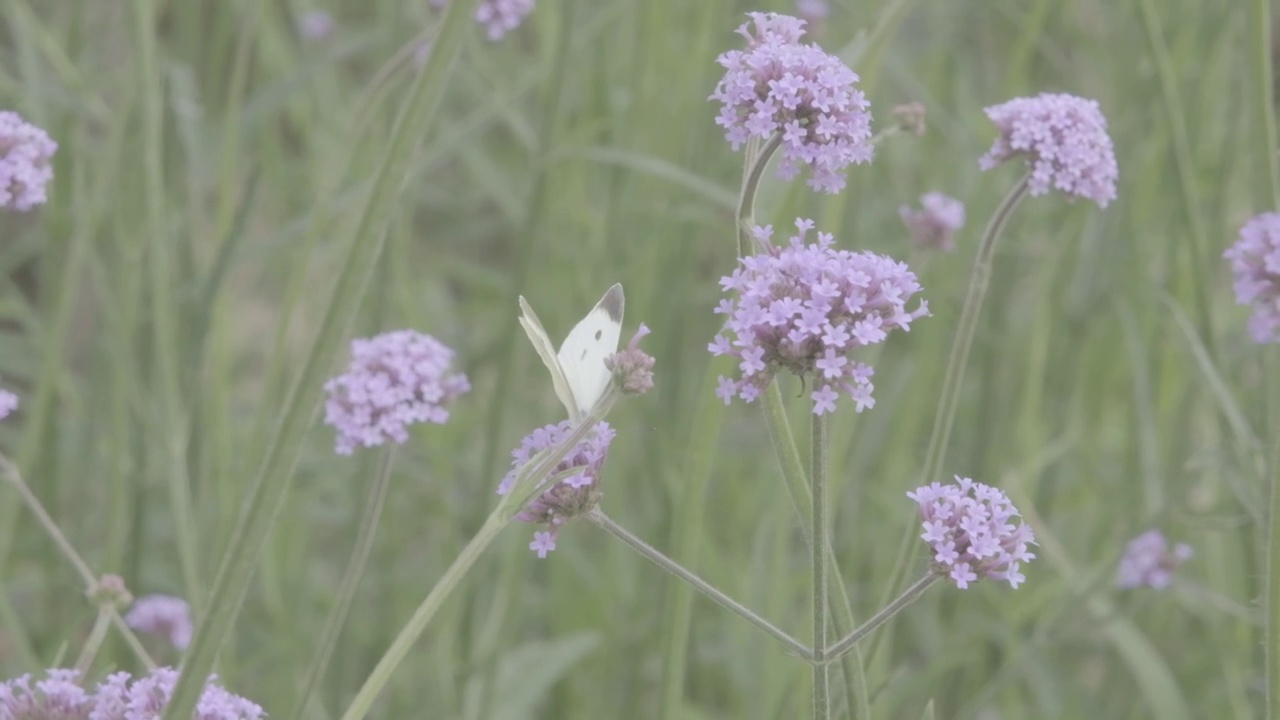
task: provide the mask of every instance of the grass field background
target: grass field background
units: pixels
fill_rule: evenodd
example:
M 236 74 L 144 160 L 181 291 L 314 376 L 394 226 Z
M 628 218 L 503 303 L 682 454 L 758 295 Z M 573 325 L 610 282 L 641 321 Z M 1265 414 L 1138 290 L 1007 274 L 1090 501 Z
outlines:
M 844 403 L 832 426 L 836 551 L 859 618 L 873 614 L 889 591 L 901 540 L 919 522 L 912 502 L 978 235 L 1018 170 L 976 168 L 995 133 L 982 107 L 1047 90 L 1096 97 L 1109 121 L 1120 170 L 1119 199 L 1106 209 L 1052 195 L 1025 202 L 1004 236 L 944 469 L 1004 488 L 1033 525 L 1043 547 L 1023 586 L 936 587 L 862 647 L 874 718 L 920 718 L 931 699 L 938 718 L 1261 718 L 1264 682 L 1259 608 L 1267 486 L 1258 462 L 1278 426 L 1267 419 L 1267 352 L 1250 341 L 1221 255 L 1249 215 L 1272 209 L 1261 70 L 1272 59 L 1255 1 L 838 0 L 813 39 L 855 63 L 880 128 L 903 101 L 928 106 L 928 134 L 890 138 L 836 197 L 768 178 L 756 217 L 779 228 L 809 216 L 846 246 L 910 259 L 934 314 L 890 340 L 877 361 L 877 407 L 858 416 Z M 422 1 L 339 2 L 8 0 L 0 10 L 0 108 L 17 110 L 60 142 L 48 205 L 0 218 L 0 382 L 22 396 L 22 410 L 0 426 L 0 444 L 95 571 L 120 573 L 136 595 L 162 591 L 191 599 L 199 616 L 233 523 L 329 301 L 415 70 L 413 50 L 439 19 Z M 409 174 L 367 292 L 337 298 L 356 318 L 322 362 L 322 377 L 342 370 L 349 338 L 414 327 L 455 347 L 474 386 L 445 426 L 418 426 L 400 451 L 373 555 L 312 714 L 337 718 L 408 616 L 490 510 L 511 449 L 529 429 L 561 418 L 549 379 L 516 323 L 516 294 L 527 296 L 557 341 L 614 281 L 627 288 L 626 330 L 648 323 L 657 389 L 615 408 L 604 507 L 617 520 L 784 627 L 803 635 L 808 622 L 808 557 L 757 405 L 721 406 L 707 377 L 730 370 L 705 351 L 717 328 L 718 279 L 735 264 L 733 216 L 742 164 L 714 124 L 715 55 L 741 44 L 734 32 L 748 10 L 794 11 L 786 0 L 543 0 L 522 29 L 493 45 L 469 21 L 438 113 L 416 132 Z M 808 667 L 750 626 L 703 600 L 586 523 L 568 528 L 546 561 L 529 553 L 530 526 L 509 527 L 460 587 L 388 686 L 375 718 L 795 718 L 807 708 Z M 317 415 L 218 672 L 226 685 L 283 718 L 293 703 L 350 551 L 378 452 L 339 457 Z M 78 577 L 8 487 L 0 487 L 0 674 L 7 677 L 73 659 L 95 619 Z M 1126 541 L 1153 526 L 1197 550 L 1172 590 L 1116 592 L 1111 581 Z M 969 219 L 955 254 L 913 253 L 896 210 L 933 189 L 966 201 Z M 326 41 L 300 39 L 294 24 L 310 8 L 332 12 L 337 29 Z M 112 635 L 93 669 L 137 668 L 125 645 Z M 792 378 L 782 383 L 803 448 L 807 402 Z M 927 553 L 915 543 L 907 577 L 925 572 Z M 180 662 L 171 649 L 152 644 L 162 662 Z

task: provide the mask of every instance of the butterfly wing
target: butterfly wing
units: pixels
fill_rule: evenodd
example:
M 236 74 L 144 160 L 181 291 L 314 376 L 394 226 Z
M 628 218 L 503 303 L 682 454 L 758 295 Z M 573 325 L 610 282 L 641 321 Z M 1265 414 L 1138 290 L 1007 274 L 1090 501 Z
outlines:
M 571 419 L 577 419 L 580 415 L 570 385 L 552 344 L 538 317 L 524 298 L 520 296 L 518 301 L 522 312 L 519 321 L 539 356 L 551 374 L 554 389 L 557 396 L 565 407 Z
M 616 353 L 620 338 L 624 307 L 624 294 L 621 284 L 614 284 L 588 314 L 569 333 L 556 356 L 571 393 L 577 411 L 571 410 L 570 415 L 576 419 L 591 409 L 603 394 L 609 383 L 611 374 L 604 362 L 606 357 Z

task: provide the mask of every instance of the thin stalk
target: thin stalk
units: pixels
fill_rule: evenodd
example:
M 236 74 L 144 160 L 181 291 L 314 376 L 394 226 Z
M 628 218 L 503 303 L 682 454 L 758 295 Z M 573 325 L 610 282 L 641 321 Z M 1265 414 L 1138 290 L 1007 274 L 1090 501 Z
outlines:
M 1252 24 L 1255 32 L 1255 45 L 1253 52 L 1256 68 L 1256 103 L 1260 110 L 1260 123 L 1264 141 L 1262 146 L 1266 152 L 1268 187 L 1270 201 L 1275 209 L 1280 209 L 1280 162 L 1273 92 L 1272 46 L 1271 27 L 1271 0 L 1254 0 Z
M 991 278 L 993 261 L 998 242 L 1010 217 L 1027 194 L 1029 175 L 1024 175 L 1011 189 L 993 214 L 982 236 L 974 263 L 970 282 L 948 361 L 920 481 L 926 483 L 937 479 L 944 461 L 962 387 L 970 350 L 977 330 L 979 316 Z M 885 603 L 898 589 L 906 574 L 910 549 L 916 528 L 914 524 L 906 527 L 899 544 L 892 575 L 881 604 Z
M 597 508 L 586 515 L 587 519 L 625 543 L 657 566 L 686 582 L 714 602 L 746 620 L 787 647 L 791 652 L 811 662 L 814 655 L 812 650 L 783 630 L 727 595 L 621 526 Z
M 1280 353 L 1272 348 L 1263 361 L 1267 370 L 1267 419 L 1271 441 L 1273 446 L 1269 451 L 1270 466 L 1265 469 L 1270 482 L 1270 495 L 1266 560 L 1265 632 L 1264 659 L 1266 678 L 1266 720 L 1280 720 L 1280 434 L 1280 382 L 1276 373 L 1280 371 Z
M 814 414 L 812 419 L 810 484 L 811 488 L 811 525 L 813 529 L 813 540 L 811 544 L 812 606 L 814 663 L 812 669 L 813 684 L 812 695 L 812 719 L 817 720 L 827 720 L 830 716 L 830 692 L 829 673 L 826 661 L 827 631 L 828 627 L 827 610 L 828 597 L 826 557 L 827 537 L 826 501 L 828 452 L 828 424 L 825 415 Z
M 19 494 L 29 509 L 79 575 L 88 592 L 97 586 L 97 577 L 82 557 L 75 549 L 60 528 L 22 478 L 20 471 L 6 456 L 0 453 L 0 471 Z M 153 669 L 156 665 L 116 609 L 113 607 L 108 609 L 110 619 L 124 637 L 139 660 L 149 669 Z
M 86 673 L 102 644 L 111 623 L 112 610 L 110 604 L 105 604 L 100 606 L 95 622 L 88 637 L 74 666 L 82 675 Z
M 826 662 L 833 662 L 855 649 L 859 641 L 917 599 L 935 582 L 943 576 L 935 572 L 930 572 L 908 588 L 896 599 L 863 624 L 826 650 L 825 658 Z
M 479 0 L 454 0 L 445 12 L 441 32 L 396 121 L 353 238 L 348 243 L 337 282 L 329 298 L 317 334 L 288 393 L 258 469 L 250 484 L 209 595 L 206 613 L 197 631 L 163 720 L 190 718 L 217 656 L 239 612 L 263 548 L 290 489 L 302 441 L 318 406 L 324 373 L 355 318 L 383 247 L 409 165 L 419 142 L 441 102 L 452 63 L 467 33 L 464 26 Z
M 744 181 L 740 194 L 735 218 L 739 257 L 752 254 L 752 231 L 754 224 L 754 209 L 756 196 L 764 171 L 781 144 L 783 135 L 779 132 L 757 153 L 749 153 L 747 166 L 744 172 Z
M 324 676 L 366 566 L 384 507 L 394 461 L 395 445 L 390 445 L 382 453 L 374 480 L 370 486 L 355 545 L 337 592 L 334 604 L 329 614 L 313 661 L 308 670 L 290 716 L 296 720 L 302 718 L 318 682 Z
M 496 511 L 487 517 L 481 528 L 457 556 L 389 647 L 342 716 L 340 720 L 360 720 L 366 716 L 379 694 L 441 606 L 452 593 L 483 552 L 496 538 L 508 522 Z

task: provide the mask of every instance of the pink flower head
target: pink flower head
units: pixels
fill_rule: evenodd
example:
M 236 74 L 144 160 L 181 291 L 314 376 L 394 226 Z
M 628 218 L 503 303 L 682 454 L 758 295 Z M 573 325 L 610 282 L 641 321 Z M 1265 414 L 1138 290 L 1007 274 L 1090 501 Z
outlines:
M 193 624 L 188 603 L 181 598 L 162 594 L 153 594 L 137 599 L 124 617 L 127 624 L 132 628 L 141 632 L 165 636 L 176 650 L 184 650 L 191 642 L 193 631 Z
M 899 212 L 901 218 L 911 233 L 913 243 L 917 248 L 938 250 L 949 252 L 955 250 L 954 235 L 963 227 L 965 220 L 965 207 L 962 202 L 938 192 L 930 192 L 920 198 L 921 208 L 917 210 L 905 205 L 900 207 Z
M 298 22 L 299 33 L 304 39 L 312 41 L 322 41 L 331 37 L 336 27 L 336 24 L 331 14 L 323 10 L 314 10 L 303 15 Z
M 845 187 L 844 169 L 851 164 L 870 162 L 872 154 L 869 102 L 855 86 L 860 77 L 837 58 L 813 44 L 800 43 L 806 22 L 798 18 L 770 13 L 748 13 L 751 21 L 738 29 L 748 42 L 747 50 L 728 50 L 716 59 L 727 71 L 709 98 L 723 104 L 715 123 L 725 128 L 725 136 L 735 150 L 752 138 L 768 141 L 780 136 L 782 156 L 778 174 L 789 181 L 803 164 L 810 169 L 809 185 L 816 190 L 835 194 Z
M 1020 516 L 1004 492 L 992 487 L 956 475 L 956 483 L 944 485 L 937 482 L 919 488 L 906 496 L 918 503 L 924 531 L 921 537 L 932 547 L 934 570 L 946 574 L 957 587 L 964 589 L 972 582 L 983 577 L 1007 582 L 1015 589 L 1026 579 L 1020 572 L 1020 565 L 1035 558 L 1027 547 L 1036 543 L 1031 528 L 1020 521 L 1013 523 Z
M 459 396 L 470 389 L 467 376 L 449 371 L 455 352 L 431 336 L 409 330 L 400 330 L 353 341 L 351 346 L 352 360 L 347 372 L 328 381 L 324 387 L 329 396 L 326 405 L 325 422 L 337 430 L 336 453 L 350 455 L 356 447 L 373 447 L 389 442 L 403 443 L 408 440 L 407 426 L 423 422 L 442 424 L 449 419 L 448 406 Z
M 1237 242 L 1223 254 L 1229 262 L 1235 278 L 1234 287 L 1238 305 L 1253 305 L 1253 312 L 1249 322 L 1249 330 L 1257 343 L 1280 343 L 1280 213 L 1271 212 L 1258 215 L 1248 221 L 1240 230 Z
M 45 131 L 25 121 L 19 114 L 9 111 L 0 111 L 0 208 L 7 208 L 19 211 L 26 211 L 47 201 L 46 186 L 53 176 L 51 160 L 58 147 Z
M 551 477 L 558 478 L 514 517 L 521 521 L 545 525 L 547 530 L 537 532 L 530 548 L 541 558 L 554 549 L 557 535 L 564 524 L 596 507 L 602 498 L 601 473 L 609 445 L 617 433 L 607 423 L 601 420 L 551 471 Z M 570 420 L 537 428 L 522 440 L 522 444 L 512 452 L 512 467 L 499 485 L 497 492 L 504 495 L 511 490 L 521 469 L 539 452 L 559 445 L 572 434 L 574 427 Z
M 646 353 L 638 347 L 639 341 L 651 332 L 645 324 L 641 324 L 628 344 L 627 348 L 605 358 L 604 363 L 617 380 L 624 393 L 631 395 L 643 394 L 653 388 L 653 374 L 652 369 L 655 363 L 654 358 Z
M 166 708 L 178 676 L 177 670 L 161 667 L 146 676 L 134 679 L 127 671 L 110 674 L 91 690 L 84 688 L 79 671 L 71 669 L 49 669 L 42 680 L 34 680 L 29 674 L 0 683 L 0 718 L 8 720 L 153 720 L 160 717 Z M 228 692 L 216 683 L 216 676 L 211 676 L 198 702 L 194 716 L 200 720 L 262 720 L 267 714 L 257 704 Z
M 827 19 L 830 13 L 830 5 L 828 0 L 796 0 L 795 4 L 797 13 L 799 17 L 811 25 L 815 25 Z
M 978 161 L 981 170 L 989 170 L 1017 156 L 1024 156 L 1030 165 L 1029 193 L 1035 197 L 1056 189 L 1069 195 L 1089 199 L 1104 208 L 1116 197 L 1117 166 L 1112 143 L 1107 131 L 1107 123 L 1096 101 L 1065 94 L 1044 93 L 1030 98 L 1018 98 L 985 109 L 987 115 L 995 124 L 1000 133 L 990 150 Z
M 1145 586 L 1162 590 L 1172 582 L 1174 569 L 1192 556 L 1193 552 L 1189 545 L 1180 542 L 1170 549 L 1165 537 L 1160 531 L 1152 529 L 1138 536 L 1130 541 L 1118 567 L 1116 585 L 1124 590 Z
M 755 234 L 763 249 L 760 254 L 744 257 L 733 274 L 720 279 L 725 293 L 738 296 L 722 300 L 716 312 L 727 316 L 724 327 L 708 348 L 714 355 L 729 355 L 739 360 L 740 379 L 720 378 L 717 393 L 727 404 L 736 396 L 750 403 L 762 392 L 780 369 L 813 380 L 813 412 L 820 415 L 835 409 L 835 399 L 842 393 L 854 401 L 858 411 L 874 405 L 871 367 L 851 359 L 853 350 L 884 341 L 893 329 L 908 330 L 912 321 L 929 313 L 923 300 L 915 310 L 907 311 L 906 305 L 921 288 L 908 266 L 883 255 L 837 249 L 830 233 L 818 232 L 815 244 L 804 243 L 813 221 L 796 220 L 797 232 L 784 247 L 770 244 L 771 227 L 756 228 Z
M 516 29 L 534 9 L 535 0 L 481 0 L 476 9 L 474 17 L 477 22 L 485 27 L 488 40 L 496 42 L 502 40 L 506 34 Z M 448 0 L 431 0 L 430 5 L 436 8 L 442 8 L 448 5 Z

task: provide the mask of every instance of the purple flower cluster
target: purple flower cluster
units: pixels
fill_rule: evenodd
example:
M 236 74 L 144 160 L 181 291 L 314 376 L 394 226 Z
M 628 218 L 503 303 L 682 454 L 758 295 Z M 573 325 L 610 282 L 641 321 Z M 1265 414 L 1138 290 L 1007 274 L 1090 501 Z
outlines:
M 1006 581 L 1015 589 L 1026 579 L 1019 571 L 1021 563 L 1028 562 L 1036 556 L 1027 549 L 1029 545 L 1036 544 L 1032 530 L 1020 521 L 1015 525 L 1012 521 L 1020 515 L 1005 494 L 997 488 L 956 476 L 956 483 L 944 485 L 934 482 L 906 495 L 918 504 L 924 531 L 921 537 L 932 546 L 934 569 L 945 574 L 962 590 L 981 577 Z
M 1030 98 L 1018 98 L 984 109 L 1001 133 L 990 149 L 979 161 L 981 170 L 989 170 L 1019 155 L 1026 157 L 1031 167 L 1029 190 L 1034 197 L 1056 189 L 1073 196 L 1089 199 L 1104 208 L 1115 198 L 1118 170 L 1106 121 L 1097 102 L 1067 94 L 1044 93 Z
M 336 453 L 349 455 L 358 447 L 374 447 L 390 441 L 402 443 L 408 439 L 407 426 L 422 422 L 442 424 L 450 417 L 447 408 L 456 398 L 470 389 L 467 376 L 449 371 L 455 352 L 430 336 L 409 329 L 382 334 L 368 339 L 357 339 L 352 342 L 352 360 L 347 372 L 328 381 L 324 387 L 328 394 L 324 421 L 337 430 Z
M 179 674 L 171 668 L 159 668 L 146 677 L 134 679 L 126 672 L 112 673 L 90 691 L 81 686 L 79 671 L 71 669 L 49 669 L 43 679 L 34 679 L 28 674 L 0 684 L 0 718 L 7 720 L 154 720 L 160 717 L 167 704 Z M 267 716 L 262 708 L 249 700 L 232 694 L 214 683 L 212 676 L 198 702 L 194 717 L 200 720 L 260 720 Z
M 46 186 L 53 176 L 51 159 L 58 146 L 43 130 L 23 120 L 19 114 L 9 111 L 0 111 L 0 208 L 8 208 L 20 211 L 26 211 L 47 201 Z
M 797 15 L 811 25 L 819 23 L 827 19 L 830 13 L 830 5 L 828 0 L 796 0 L 795 4 Z
M 184 650 L 190 643 L 193 633 L 193 624 L 188 603 L 181 598 L 162 594 L 153 594 L 137 599 L 124 617 L 127 624 L 132 628 L 141 632 L 165 636 L 176 650 Z
M 1120 561 L 1117 573 L 1116 584 L 1119 588 L 1130 589 L 1145 586 L 1162 590 L 1172 582 L 1173 571 L 1192 556 L 1193 552 L 1189 544 L 1179 543 L 1170 548 L 1165 537 L 1160 531 L 1152 529 L 1132 539 L 1127 545 L 1125 554 Z
M 312 41 L 323 41 L 332 36 L 336 28 L 336 24 L 331 14 L 323 10 L 316 10 L 305 13 L 298 21 L 298 32 L 304 39 Z
M 474 15 L 476 22 L 485 26 L 488 39 L 495 42 L 502 40 L 506 34 L 516 29 L 534 9 L 535 0 L 482 0 L 478 6 Z M 430 5 L 436 8 L 442 8 L 448 5 L 449 0 L 431 0 Z
M 1223 254 L 1229 262 L 1235 278 L 1234 287 L 1238 304 L 1254 306 L 1248 329 L 1257 343 L 1280 343 L 1280 213 L 1270 212 L 1255 216 L 1241 228 L 1237 242 Z
M 14 412 L 19 407 L 19 399 L 17 395 L 6 389 L 0 388 L 0 420 L 4 419 Z
M 530 548 L 542 559 L 556 547 L 556 538 L 561 527 L 570 520 L 596 507 L 602 498 L 601 473 L 609 446 L 616 434 L 607 422 L 601 421 L 555 466 L 549 477 L 559 477 L 516 516 L 517 520 L 545 525 L 547 530 L 535 532 Z M 500 483 L 497 492 L 504 495 L 512 489 L 520 471 L 537 453 L 561 444 L 575 429 L 570 420 L 537 428 L 522 440 L 521 445 L 512 452 L 512 468 Z
M 727 69 L 710 98 L 723 104 L 716 121 L 735 150 L 753 137 L 767 142 L 780 136 L 782 155 L 778 175 L 789 180 L 795 176 L 802 164 L 810 169 L 809 186 L 817 190 L 835 194 L 845 186 L 844 169 L 851 164 L 869 162 L 873 154 L 868 100 L 855 86 L 860 77 L 837 58 L 813 44 L 800 43 L 806 22 L 798 18 L 770 13 L 748 13 L 751 21 L 738 29 L 748 42 L 748 49 L 726 51 L 716 60 Z
M 965 222 L 965 207 L 962 202 L 938 192 L 930 192 L 920 198 L 921 208 L 917 210 L 905 205 L 900 207 L 899 215 L 911 234 L 912 243 L 919 248 L 950 252 L 955 249 L 954 234 L 962 228 Z
M 915 311 L 907 311 L 906 304 L 921 287 L 907 266 L 886 256 L 836 249 L 831 234 L 818 232 L 816 244 L 805 244 L 805 238 L 814 225 L 811 220 L 797 219 L 797 232 L 783 248 L 770 244 L 771 227 L 756 228 L 754 232 L 764 251 L 740 259 L 740 267 L 720 281 L 725 293 L 737 293 L 737 299 L 723 298 L 716 312 L 727 317 L 723 330 L 708 347 L 714 355 L 731 355 L 739 360 L 740 380 L 720 376 L 717 394 L 728 404 L 734 396 L 752 403 L 780 369 L 814 378 L 813 411 L 817 416 L 834 410 L 841 391 L 855 402 L 858 412 L 874 405 L 871 367 L 848 357 L 854 349 L 882 342 L 893 328 L 907 330 L 914 319 L 929 313 L 923 300 Z
M 623 392 L 630 395 L 638 395 L 649 391 L 654 386 L 652 369 L 656 360 L 638 347 L 638 342 L 652 331 L 642 322 L 625 349 L 605 358 L 604 363 L 616 379 Z

